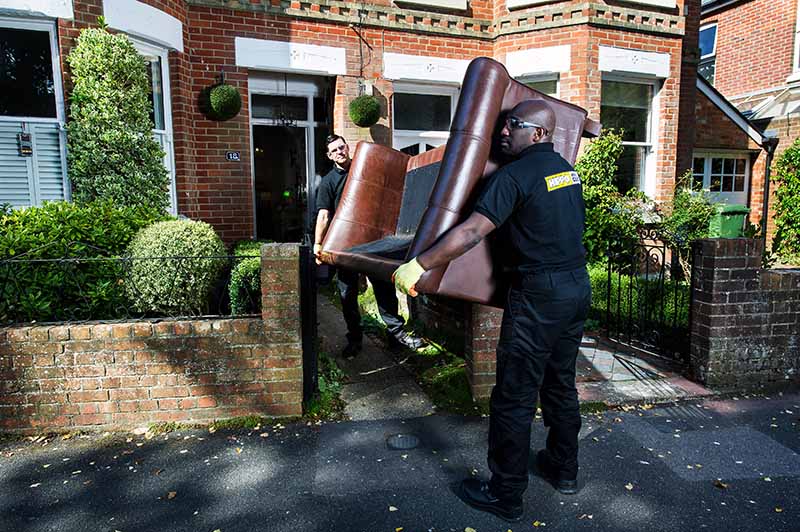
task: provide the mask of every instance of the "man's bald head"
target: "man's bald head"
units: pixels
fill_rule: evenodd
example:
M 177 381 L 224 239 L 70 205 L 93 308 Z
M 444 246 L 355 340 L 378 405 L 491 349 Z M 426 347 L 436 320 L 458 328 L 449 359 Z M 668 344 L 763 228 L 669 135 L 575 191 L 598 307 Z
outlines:
M 509 115 L 516 116 L 524 121 L 537 124 L 545 128 L 547 132 L 544 136 L 544 141 L 549 141 L 551 138 L 556 126 L 556 118 L 551 106 L 545 100 L 526 100 L 516 105 L 511 111 Z

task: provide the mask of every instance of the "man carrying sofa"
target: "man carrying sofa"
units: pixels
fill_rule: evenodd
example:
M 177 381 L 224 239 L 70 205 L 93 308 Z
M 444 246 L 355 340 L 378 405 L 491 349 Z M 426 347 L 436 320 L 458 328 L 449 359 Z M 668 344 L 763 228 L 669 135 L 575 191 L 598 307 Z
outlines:
M 314 233 L 315 240 L 313 249 L 317 264 L 321 264 L 320 255 L 324 238 L 341 198 L 351 161 L 348 144 L 341 136 L 334 134 L 326 138 L 326 155 L 334 164 L 333 169 L 322 178 L 317 193 L 316 208 L 318 212 Z M 359 273 L 339 267 L 337 274 L 337 283 L 339 288 L 343 314 L 347 327 L 347 344 L 342 352 L 342 356 L 349 359 L 355 357 L 361 349 L 363 334 L 358 299 Z M 423 340 L 404 330 L 404 319 L 398 314 L 398 302 L 394 286 L 390 283 L 370 278 L 380 315 L 387 327 L 390 344 L 395 347 L 400 346 L 417 349 L 425 345 Z
M 497 353 L 496 384 L 491 395 L 488 461 L 492 476 L 489 482 L 471 477 L 461 483 L 461 497 L 472 506 L 510 521 L 520 521 L 523 511 L 522 495 L 527 487 L 531 425 L 539 396 L 545 424 L 549 429 L 545 448 L 537 454 L 538 469 L 563 494 L 577 493 L 578 435 L 581 424 L 575 378 L 575 365 L 591 297 L 591 291 L 582 242 L 585 212 L 580 179 L 570 164 L 554 151 L 552 136 L 557 123 L 551 106 L 542 100 L 527 100 L 512 108 L 499 135 L 501 151 L 514 160 L 492 175 L 472 214 L 465 221 L 448 231 L 435 245 L 396 270 L 393 278 L 399 290 L 416 297 L 415 286 L 426 270 L 444 265 L 467 252 L 498 227 L 504 246 L 512 251 L 504 267 L 514 273 L 506 301 Z

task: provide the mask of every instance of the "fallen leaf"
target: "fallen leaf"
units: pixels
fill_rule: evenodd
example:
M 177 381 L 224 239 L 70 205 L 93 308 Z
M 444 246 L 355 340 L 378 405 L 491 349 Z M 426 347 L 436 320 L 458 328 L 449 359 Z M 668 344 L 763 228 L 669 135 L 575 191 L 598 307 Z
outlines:
M 633 490 L 634 487 L 632 483 L 627 483 L 625 486 L 625 488 L 629 491 Z
M 35 488 L 40 486 L 42 484 L 40 483 L 35 483 L 28 486 L 31 488 Z
M 722 489 L 726 489 L 730 486 L 728 484 L 721 481 L 721 479 L 715 479 L 714 484 L 715 487 Z
M 766 482 L 770 482 L 772 481 L 770 477 L 765 477 L 767 476 L 763 477 L 763 480 Z
M 393 512 L 398 511 L 398 508 L 397 508 L 393 506 L 389 506 L 388 508 L 389 512 Z
M 395 532 L 401 532 L 403 529 L 403 527 L 396 527 L 395 530 Z
M 217 429 L 213 426 L 210 426 L 208 430 L 209 433 L 215 433 Z
M 261 438 L 265 438 L 269 437 L 269 433 L 265 432 L 261 433 L 260 436 Z
M 242 448 L 238 447 L 236 449 L 236 453 L 239 454 L 242 452 Z
M 776 507 L 775 510 L 776 513 L 780 513 L 784 510 L 780 507 Z
M 166 498 L 170 500 L 175 498 L 177 494 L 175 491 L 169 491 Z
M 464 530 L 464 532 L 477 532 L 471 527 L 466 527 Z
M 537 520 L 538 521 L 534 521 L 532 524 L 533 527 L 541 527 L 546 526 L 546 524 L 545 522 L 541 522 Z
M 160 475 L 163 471 L 163 469 L 158 468 L 154 470 L 153 469 L 152 474 L 156 476 Z

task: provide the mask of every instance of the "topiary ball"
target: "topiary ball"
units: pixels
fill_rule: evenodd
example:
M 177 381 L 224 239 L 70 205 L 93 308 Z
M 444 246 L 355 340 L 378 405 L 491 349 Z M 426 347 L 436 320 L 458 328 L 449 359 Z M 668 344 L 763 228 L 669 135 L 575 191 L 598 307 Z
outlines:
M 349 106 L 349 115 L 352 121 L 359 127 L 368 127 L 377 123 L 380 117 L 380 105 L 378 101 L 374 96 L 366 95 L 361 95 L 352 100 Z
M 189 220 L 174 220 L 155 223 L 140 230 L 134 237 L 127 249 L 130 265 L 125 281 L 125 291 L 131 306 L 139 312 L 171 316 L 204 314 L 208 312 L 211 292 L 218 280 L 226 261 L 222 259 L 208 258 L 227 255 L 221 240 L 210 225 L 204 222 Z
M 222 121 L 228 120 L 236 116 L 241 109 L 242 102 L 240 93 L 236 87 L 226 84 L 219 84 L 206 88 L 201 96 L 201 106 L 207 117 L 213 120 Z

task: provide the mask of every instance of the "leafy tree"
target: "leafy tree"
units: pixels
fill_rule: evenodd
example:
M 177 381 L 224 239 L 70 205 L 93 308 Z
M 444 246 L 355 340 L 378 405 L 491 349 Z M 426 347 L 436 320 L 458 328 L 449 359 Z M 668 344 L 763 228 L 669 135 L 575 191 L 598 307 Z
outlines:
M 83 29 L 67 61 L 71 69 L 74 88 L 71 96 L 70 115 L 71 119 L 68 125 L 69 171 L 74 201 L 84 204 L 100 198 L 111 199 L 119 206 L 144 206 L 166 211 L 169 204 L 168 193 L 168 175 L 163 163 L 164 153 L 152 134 L 153 123 L 150 117 L 149 83 L 144 61 L 124 34 L 111 34 L 104 28 Z
M 792 145 L 784 151 L 775 164 L 772 179 L 777 186 L 775 190 L 775 218 L 776 230 L 772 244 L 772 251 L 783 257 L 800 255 L 800 139 L 796 139 Z

